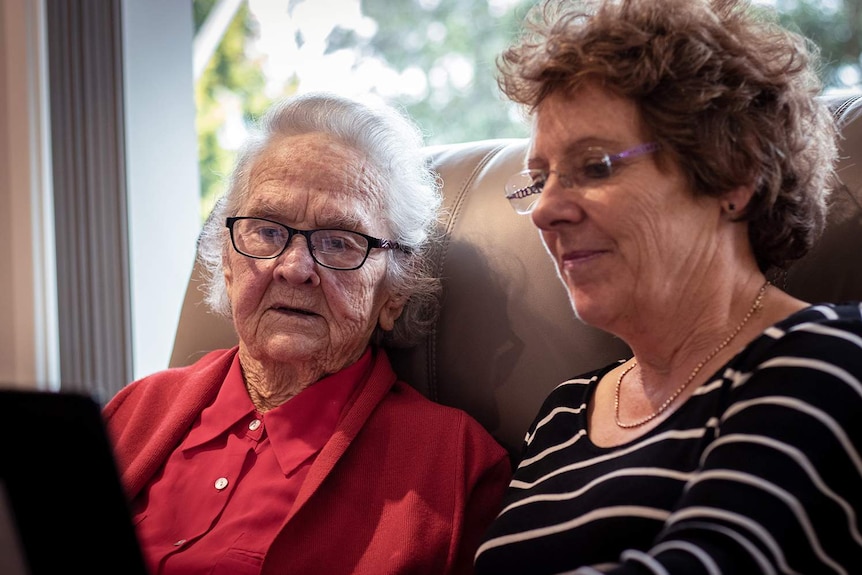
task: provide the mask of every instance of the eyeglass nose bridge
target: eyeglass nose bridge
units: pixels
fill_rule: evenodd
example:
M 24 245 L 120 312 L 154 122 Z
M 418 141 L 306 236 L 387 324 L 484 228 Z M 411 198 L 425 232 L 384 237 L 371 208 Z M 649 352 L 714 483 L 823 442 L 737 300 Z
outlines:
M 573 188 L 575 185 L 575 181 L 572 176 L 564 172 L 554 169 L 546 170 L 544 189 L 546 188 L 550 179 L 551 174 L 556 175 L 558 181 L 563 188 L 568 190 Z
M 283 226 L 288 232 L 288 236 L 286 241 L 280 252 L 275 257 L 276 259 L 281 258 L 281 256 L 285 254 L 296 236 L 299 235 L 304 237 L 308 254 L 315 263 L 322 265 L 317 259 L 312 241 L 311 240 L 311 235 L 316 230 L 300 230 L 287 226 Z

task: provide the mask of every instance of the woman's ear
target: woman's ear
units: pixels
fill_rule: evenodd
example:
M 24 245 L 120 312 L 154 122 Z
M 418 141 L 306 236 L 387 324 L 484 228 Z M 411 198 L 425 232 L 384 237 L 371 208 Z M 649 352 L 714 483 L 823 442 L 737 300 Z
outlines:
M 740 186 L 723 194 L 720 199 L 722 213 L 733 219 L 734 219 L 744 212 L 754 192 L 754 184 Z
M 380 310 L 378 318 L 378 324 L 381 329 L 385 331 L 392 331 L 394 328 L 394 323 L 400 316 L 406 303 L 407 298 L 401 295 L 393 294 L 384 302 Z

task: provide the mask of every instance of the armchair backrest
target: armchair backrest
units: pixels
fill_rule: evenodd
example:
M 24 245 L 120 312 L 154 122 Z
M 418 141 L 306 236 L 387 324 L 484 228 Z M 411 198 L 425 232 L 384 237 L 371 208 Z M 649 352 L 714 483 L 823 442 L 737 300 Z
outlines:
M 621 341 L 576 319 L 554 268 L 529 217 L 517 215 L 503 198 L 503 185 L 508 176 L 521 169 L 528 142 L 524 139 L 502 139 L 428 147 L 429 158 L 444 182 L 446 241 L 437 258 L 437 270 L 444 283 L 442 311 L 433 332 L 417 347 L 389 352 L 399 376 L 433 400 L 464 409 L 482 423 L 512 455 L 518 453 L 525 432 L 546 394 L 562 380 L 628 355 L 628 349 Z M 842 129 L 842 159 L 838 170 L 847 189 L 836 195 L 824 237 L 805 259 L 796 263 L 788 273 L 786 290 L 809 302 L 862 300 L 862 119 L 862 96 L 831 96 L 828 100 Z M 194 267 L 177 328 L 170 366 L 189 364 L 211 349 L 230 347 L 238 341 L 230 323 L 207 312 L 199 289 L 200 269 Z

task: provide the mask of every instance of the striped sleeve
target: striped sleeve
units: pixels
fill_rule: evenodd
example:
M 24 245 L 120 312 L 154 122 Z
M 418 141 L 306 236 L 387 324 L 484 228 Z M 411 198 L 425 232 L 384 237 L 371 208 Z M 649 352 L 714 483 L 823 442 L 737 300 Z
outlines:
M 696 564 L 703 572 L 728 573 L 741 555 L 759 573 L 807 573 L 851 575 L 862 572 L 862 543 L 858 512 L 862 507 L 862 461 L 859 450 L 862 436 L 862 341 L 858 320 L 846 322 L 829 305 L 814 309 L 821 317 L 784 328 L 772 327 L 742 359 L 723 373 L 728 385 L 728 403 L 719 420 L 716 438 L 702 452 L 700 463 L 651 554 L 669 573 L 683 573 L 686 564 Z

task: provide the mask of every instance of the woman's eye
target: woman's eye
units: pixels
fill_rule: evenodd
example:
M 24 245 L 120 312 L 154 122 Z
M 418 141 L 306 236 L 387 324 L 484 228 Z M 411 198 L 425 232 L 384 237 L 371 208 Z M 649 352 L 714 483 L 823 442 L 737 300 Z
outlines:
M 284 230 L 276 227 L 263 227 L 258 229 L 258 235 L 260 239 L 265 241 L 272 242 L 278 242 L 283 238 L 284 234 Z
M 581 170 L 585 177 L 589 179 L 606 179 L 612 174 L 611 164 L 607 156 L 603 157 L 588 158 L 584 160 Z
M 341 252 L 348 248 L 343 238 L 335 236 L 330 236 L 323 239 L 320 246 L 323 251 L 332 252 Z

